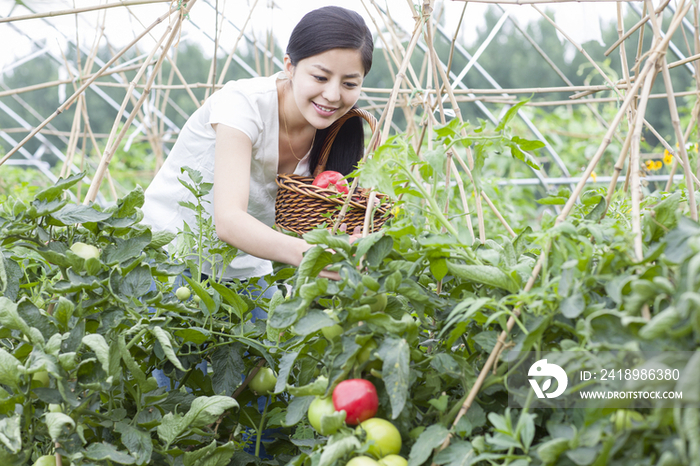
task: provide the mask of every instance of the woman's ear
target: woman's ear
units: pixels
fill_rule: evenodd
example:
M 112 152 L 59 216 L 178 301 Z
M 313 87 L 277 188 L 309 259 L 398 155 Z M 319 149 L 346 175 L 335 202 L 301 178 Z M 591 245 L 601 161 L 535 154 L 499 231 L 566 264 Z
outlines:
M 295 66 L 292 64 L 291 59 L 288 54 L 284 54 L 284 67 L 283 69 L 285 74 L 287 78 L 291 79 L 293 77 L 293 73 Z

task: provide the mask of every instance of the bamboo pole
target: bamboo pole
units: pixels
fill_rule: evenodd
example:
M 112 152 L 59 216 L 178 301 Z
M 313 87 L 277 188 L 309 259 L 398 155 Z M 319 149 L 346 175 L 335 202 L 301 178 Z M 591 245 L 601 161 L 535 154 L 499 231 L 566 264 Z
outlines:
M 630 28 L 626 33 L 619 37 L 617 41 L 612 44 L 604 53 L 605 56 L 607 56 L 611 53 L 622 43 L 637 30 L 649 20 L 650 16 L 647 14 Z M 670 0 L 665 0 L 655 11 L 656 15 L 662 12 L 670 2 Z M 617 2 L 618 9 L 621 9 L 621 3 Z M 618 13 L 618 17 L 619 15 L 622 13 Z
M 100 185 L 111 159 L 131 124 L 141 106 L 150 92 L 148 86 L 141 95 L 119 133 L 115 139 L 110 135 L 106 148 L 99 166 L 84 200 L 84 205 L 94 201 Z M 153 49 L 147 63 L 160 47 L 162 42 L 167 36 L 167 41 L 158 61 L 155 65 L 156 69 L 161 65 L 167 53 L 175 38 L 179 34 L 180 26 L 185 16 L 190 10 L 197 0 L 191 0 L 180 12 L 174 25 L 169 25 L 161 40 Z M 139 71 L 132 82 L 137 81 L 146 69 Z M 123 107 L 128 100 L 134 88 L 131 88 L 124 100 Z M 147 83 L 151 84 L 155 78 L 156 73 L 152 73 Z M 122 113 L 120 110 L 113 132 L 120 118 Z
M 402 83 L 406 77 L 405 74 L 407 68 L 409 64 L 412 53 L 416 46 L 421 33 L 422 26 L 427 19 L 424 12 L 423 14 L 415 24 L 413 34 L 405 55 L 400 67 L 395 77 L 395 81 L 390 98 L 389 104 L 387 108 L 387 116 L 381 136 L 380 143 L 382 144 L 388 139 L 391 126 L 390 124 L 392 119 L 397 99 L 398 91 Z
M 70 106 L 84 90 L 88 88 L 95 80 L 137 42 L 164 20 L 178 10 L 172 9 L 158 18 L 145 30 L 141 33 L 119 52 L 114 56 L 97 72 L 91 77 L 50 116 L 46 119 L 32 131 L 0 160 L 0 166 L 22 147 L 27 141 L 31 139 L 43 128 L 51 121 Z
M 221 74 L 219 78 L 218 85 L 220 86 L 222 85 L 226 75 L 229 67 L 234 55 L 237 50 L 240 39 L 244 36 L 245 31 L 259 0 L 254 0 L 254 4 L 250 7 L 248 15 L 242 27 L 240 28 L 239 33 L 229 54 L 222 68 Z
M 103 10 L 111 8 L 148 4 L 171 2 L 173 0 L 132 0 L 130 1 L 121 1 L 117 3 L 111 3 L 87 7 L 78 8 L 26 15 L 12 17 L 0 18 L 0 23 L 21 21 L 25 20 L 46 18 L 49 17 L 56 17 L 65 15 L 76 14 L 98 10 Z
M 654 46 L 650 52 L 649 56 L 632 89 L 628 94 L 621 106 L 597 152 L 591 160 L 578 185 L 562 211 L 556 220 L 556 224 L 563 222 L 570 212 L 586 181 L 597 164 L 612 137 L 611 132 L 616 128 L 633 99 L 641 83 L 649 75 L 654 76 L 650 72 L 654 68 L 659 57 L 665 50 L 673 34 L 681 23 L 682 19 L 690 8 L 690 4 L 684 6 L 684 0 L 682 0 L 670 25 L 665 38 Z M 456 426 L 459 421 L 466 413 L 474 401 L 490 370 L 505 344 L 507 338 L 515 323 L 515 318 L 520 315 L 522 304 L 513 310 L 513 315 L 507 320 L 506 327 L 500 334 L 495 346 L 465 400 L 452 425 Z M 523 292 L 527 293 L 532 289 L 541 271 L 551 246 L 551 240 L 543 249 Z M 443 449 L 450 445 L 450 435 L 439 449 Z M 638 114 L 644 114 L 638 110 Z

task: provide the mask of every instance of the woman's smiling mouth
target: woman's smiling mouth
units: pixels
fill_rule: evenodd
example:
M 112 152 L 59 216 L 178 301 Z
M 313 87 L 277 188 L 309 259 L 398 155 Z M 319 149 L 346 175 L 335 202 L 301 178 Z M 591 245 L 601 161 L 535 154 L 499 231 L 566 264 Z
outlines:
M 317 111 L 323 115 L 328 116 L 333 114 L 337 109 L 337 108 L 330 107 L 326 107 L 318 104 L 314 102 L 312 102 Z

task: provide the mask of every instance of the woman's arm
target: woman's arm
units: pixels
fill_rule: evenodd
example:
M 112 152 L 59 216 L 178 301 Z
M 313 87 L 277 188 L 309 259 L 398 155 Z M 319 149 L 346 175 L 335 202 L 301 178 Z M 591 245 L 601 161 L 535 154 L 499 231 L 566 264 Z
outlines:
M 252 142 L 243 132 L 222 124 L 213 125 L 216 132 L 216 143 L 213 193 L 214 197 L 214 217 L 217 234 L 221 240 L 249 254 L 260 258 L 298 266 L 302 259 L 303 253 L 312 247 L 302 239 L 291 237 L 276 231 L 247 213 L 250 183 L 250 169 L 252 153 Z

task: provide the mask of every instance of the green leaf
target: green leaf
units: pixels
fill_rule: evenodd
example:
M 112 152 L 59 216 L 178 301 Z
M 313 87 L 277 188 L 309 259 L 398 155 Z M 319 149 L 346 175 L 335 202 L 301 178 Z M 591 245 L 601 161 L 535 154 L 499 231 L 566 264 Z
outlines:
M 605 197 L 600 196 L 600 200 L 595 207 L 584 217 L 588 220 L 595 222 L 599 222 L 601 219 L 607 208 L 607 202 Z
M 425 429 L 418 438 L 414 445 L 412 446 L 408 460 L 408 466 L 419 466 L 425 462 L 431 455 L 434 449 L 440 446 L 447 439 L 449 432 L 445 427 L 439 424 L 434 424 Z
M 63 192 L 73 186 L 85 176 L 84 172 L 64 178 L 61 178 L 52 186 L 43 189 L 34 196 L 38 200 L 49 201 L 56 199 L 63 194 Z
M 382 377 L 389 397 L 392 410 L 392 419 L 397 419 L 403 410 L 408 396 L 410 352 L 408 344 L 405 339 L 386 338 L 379 349 L 380 356 L 384 362 L 382 368 Z
M 228 287 L 212 281 L 210 284 L 212 288 L 218 292 L 225 302 L 232 306 L 237 316 L 242 320 L 246 312 L 248 312 L 248 305 L 244 299 Z
M 126 347 L 125 338 L 123 333 L 117 341 L 120 355 L 128 370 L 141 388 L 142 392 L 146 393 L 151 390 L 147 389 L 150 384 L 146 375 Z
M 574 462 L 578 466 L 588 466 L 594 462 L 600 450 L 600 447 L 580 447 L 566 452 L 566 456 Z
M 90 443 L 85 450 L 85 457 L 89 459 L 100 461 L 109 460 L 121 464 L 133 464 L 137 461 L 134 457 L 125 452 L 119 451 L 112 445 L 105 442 L 100 443 Z
M 269 318 L 267 324 L 273 328 L 282 329 L 286 329 L 295 323 L 299 315 L 299 312 L 304 308 L 304 304 L 300 298 L 293 298 L 292 300 L 283 302 L 277 306 L 272 314 Z
M 184 342 L 191 342 L 197 345 L 201 345 L 208 340 L 211 334 L 209 330 L 199 327 L 191 327 L 187 328 L 181 329 L 176 330 L 174 334 L 178 337 L 182 338 Z
M 201 396 L 194 399 L 188 412 L 185 416 L 185 420 L 193 427 L 203 427 L 216 421 L 225 411 L 234 408 L 238 409 L 239 405 L 235 399 L 225 396 L 213 396 L 209 397 Z
M 152 237 L 149 246 L 156 249 L 160 248 L 165 246 L 174 240 L 176 236 L 174 233 L 167 231 L 157 231 L 152 233 Z
M 337 434 L 332 436 L 327 445 L 323 449 L 318 466 L 329 466 L 333 464 L 342 457 L 361 447 L 359 440 L 353 435 L 349 435 L 341 437 Z
M 305 279 L 315 279 L 322 270 L 327 266 L 332 263 L 332 254 L 320 246 L 315 246 L 305 252 L 302 260 L 298 268 L 297 286 L 299 286 L 303 283 Z
M 522 106 L 529 102 L 530 98 L 517 103 L 508 110 L 499 123 L 495 130 L 497 132 L 504 130 L 507 125 L 517 113 Z
M 134 455 L 136 464 L 149 464 L 153 450 L 153 444 L 151 438 L 150 433 L 139 428 L 124 422 L 116 422 L 113 430 L 121 435 L 121 441 L 131 455 Z
M 441 413 L 443 413 L 447 408 L 447 404 L 449 400 L 449 395 L 445 394 L 436 399 L 432 399 L 428 400 L 428 403 Z
M 75 428 L 75 423 L 71 417 L 63 413 L 57 413 L 47 412 L 45 415 L 45 421 L 50 437 L 54 442 L 58 441 L 64 432 L 64 428 L 71 429 Z
M 243 379 L 242 376 L 245 371 L 245 365 L 240 353 L 238 344 L 217 347 L 212 355 L 211 362 L 213 371 L 212 382 L 212 388 L 216 394 L 231 396 Z
M 13 330 L 17 330 L 26 335 L 30 335 L 30 329 L 26 322 L 19 315 L 17 311 L 17 305 L 5 297 L 0 297 L 0 325 Z
M 115 244 L 108 245 L 103 251 L 102 260 L 106 265 L 115 265 L 134 258 L 140 256 L 143 251 L 150 243 L 152 239 L 151 232 L 148 230 L 138 236 L 129 239 L 115 238 Z
M 197 296 L 201 298 L 202 302 L 208 311 L 210 315 L 215 313 L 217 309 L 216 303 L 212 297 L 201 285 L 198 281 L 184 275 L 184 278 L 190 286 Z
M 335 325 L 337 322 L 331 318 L 328 314 L 319 310 L 310 311 L 294 325 L 294 329 L 295 333 L 301 336 L 305 336 L 313 333 L 323 328 Z
M 540 444 L 537 448 L 537 453 L 540 459 L 546 464 L 551 464 L 556 462 L 561 454 L 569 450 L 569 440 L 566 438 L 556 438 Z
M 458 466 L 469 466 L 476 455 L 471 445 L 468 441 L 458 440 L 453 440 L 447 448 L 441 451 L 435 456 L 434 461 L 437 465 Z
M 494 266 L 484 265 L 470 265 L 456 264 L 450 261 L 446 261 L 449 272 L 453 275 L 461 279 L 503 289 L 512 293 L 517 293 L 519 290 L 519 286 L 512 277 L 504 272 L 500 269 Z
M 323 414 L 320 419 L 320 424 L 321 432 L 335 432 L 345 425 L 345 420 L 347 414 L 345 410 L 336 411 L 331 414 Z
M 308 243 L 314 245 L 325 245 L 334 250 L 349 252 L 351 248 L 349 240 L 349 236 L 345 235 L 337 236 L 332 235 L 331 232 L 326 229 L 314 229 L 303 235 L 303 239 Z
M 203 448 L 190 452 L 186 452 L 184 456 L 184 466 L 227 466 L 236 452 L 236 444 L 232 441 L 217 447 L 217 443 L 215 439 L 210 444 Z
M 376 232 L 370 234 L 366 237 L 359 239 L 352 245 L 356 247 L 355 255 L 358 257 L 361 257 L 365 255 L 373 245 L 377 243 L 384 236 L 384 232 Z
M 110 374 L 110 356 L 109 347 L 103 336 L 99 334 L 89 334 L 82 337 L 82 342 L 90 348 L 95 354 L 99 362 L 100 362 L 105 373 Z
M 175 353 L 170 339 L 170 335 L 164 330 L 161 327 L 157 326 L 150 330 L 151 332 L 156 338 L 160 343 L 166 357 L 175 367 L 184 372 L 186 369 L 182 365 Z
M 146 265 L 140 265 L 115 281 L 117 285 L 117 290 L 123 297 L 130 298 L 139 298 L 149 291 L 152 279 L 150 268 Z M 117 277 L 118 275 L 114 273 L 113 277 Z
M 324 377 L 319 377 L 309 384 L 299 387 L 295 387 L 287 385 L 287 390 L 289 394 L 295 397 L 322 396 L 325 394 L 328 387 L 328 380 Z
M 21 418 L 19 414 L 14 416 L 3 418 L 0 422 L 0 443 L 4 444 L 7 449 L 16 454 L 20 452 L 22 448 L 22 435 L 20 427 L 20 422 Z
M 535 429 L 534 419 L 536 418 L 536 415 L 531 413 L 522 412 L 518 421 L 518 425 L 520 430 L 520 436 L 522 445 L 528 450 L 532 444 L 536 432 Z
M 192 402 L 188 411 L 184 416 L 172 412 L 165 415 L 157 430 L 159 436 L 168 446 L 178 437 L 191 428 L 197 428 L 206 426 L 216 421 L 226 410 L 239 407 L 238 403 L 234 399 L 227 396 L 217 396 L 208 397 L 204 396 L 196 397 Z
M 446 259 L 441 257 L 439 258 L 431 259 L 430 264 L 430 270 L 436 280 L 439 281 L 443 279 L 447 275 L 448 271 Z
M 306 414 L 309 407 L 315 398 L 315 395 L 309 396 L 297 396 L 292 399 L 287 408 L 286 417 L 284 423 L 287 426 L 292 426 L 298 423 Z
M 58 211 L 51 214 L 52 217 L 66 226 L 91 222 L 97 222 L 105 220 L 111 217 L 110 213 L 97 211 L 93 206 L 88 206 L 81 204 L 68 204 Z
M 578 291 L 571 296 L 566 298 L 561 302 L 560 306 L 560 310 L 563 315 L 568 318 L 573 319 L 577 318 L 578 316 L 582 314 L 586 307 L 585 299 L 582 292 Z
M 394 243 L 393 238 L 389 236 L 384 236 L 369 248 L 366 257 L 368 262 L 371 267 L 378 267 L 387 255 L 392 251 Z
M 276 393 L 280 393 L 284 391 L 286 387 L 289 376 L 293 368 L 295 362 L 300 352 L 299 350 L 297 351 L 289 352 L 284 354 L 280 359 L 279 364 L 278 375 L 276 385 L 274 391 Z
M 545 147 L 546 144 L 542 141 L 538 140 L 529 140 L 521 138 L 519 136 L 515 136 L 510 139 L 514 142 L 524 151 L 529 151 L 539 149 Z

